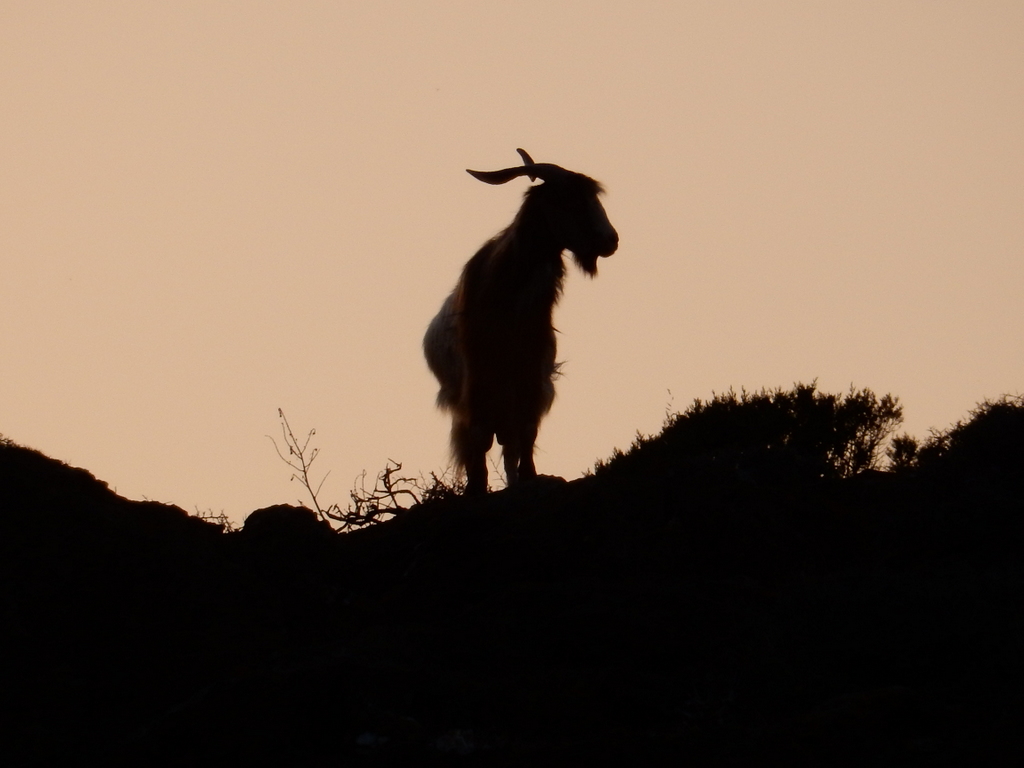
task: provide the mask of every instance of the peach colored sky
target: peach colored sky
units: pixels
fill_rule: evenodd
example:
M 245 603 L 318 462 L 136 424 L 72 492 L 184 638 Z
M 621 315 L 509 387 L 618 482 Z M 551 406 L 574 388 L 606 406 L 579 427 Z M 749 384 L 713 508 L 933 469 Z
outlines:
M 822 389 L 845 392 L 851 384 L 902 398 L 910 432 L 920 437 L 963 416 L 978 400 L 1024 389 L 1024 6 L 1019 2 L 516 2 L 0 2 L 0 434 L 95 473 L 123 494 L 242 517 L 255 508 L 302 497 L 264 435 L 278 433 L 278 406 L 299 430 L 317 427 L 324 501 L 345 501 L 355 475 L 397 458 L 412 474 L 444 467 L 448 422 L 433 409 L 435 386 L 420 355 L 421 334 L 473 250 L 511 220 L 527 182 L 489 188 L 463 171 L 517 163 L 515 148 L 601 179 L 622 246 L 592 282 L 573 272 L 557 316 L 565 375 L 538 444 L 539 471 L 573 478 L 641 431 L 657 430 L 670 400 L 676 409 L 730 387 L 786 386 L 818 377 Z

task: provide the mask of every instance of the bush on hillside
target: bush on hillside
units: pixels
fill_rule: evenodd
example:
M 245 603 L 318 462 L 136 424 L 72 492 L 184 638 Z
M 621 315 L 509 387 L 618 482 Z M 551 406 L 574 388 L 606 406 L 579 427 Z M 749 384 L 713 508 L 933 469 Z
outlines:
M 617 452 L 610 460 L 596 464 L 595 473 L 655 464 L 667 470 L 689 466 L 702 474 L 721 470 L 754 478 L 830 477 L 845 478 L 882 465 L 885 444 L 902 421 L 902 408 L 897 398 L 887 394 L 880 399 L 869 389 L 851 389 L 845 396 L 818 392 L 815 383 L 794 385 L 793 390 L 730 391 L 706 401 L 696 400 L 686 411 L 669 416 L 660 435 L 638 436 L 628 453 Z
M 1024 395 L 1005 395 L 993 401 L 985 400 L 973 409 L 966 421 L 961 420 L 945 431 L 935 432 L 915 453 L 911 465 L 926 473 L 940 474 L 948 478 L 965 478 L 976 479 L 980 476 L 999 481 L 1010 481 L 1016 484 L 1024 483 Z

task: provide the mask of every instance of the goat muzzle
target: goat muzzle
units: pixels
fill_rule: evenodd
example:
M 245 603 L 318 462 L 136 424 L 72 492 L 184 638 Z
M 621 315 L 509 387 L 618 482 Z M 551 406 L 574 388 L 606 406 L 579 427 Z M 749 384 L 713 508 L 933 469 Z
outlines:
M 603 238 L 604 242 L 599 247 L 597 254 L 598 256 L 606 258 L 613 254 L 617 251 L 619 240 L 617 233 L 613 228 Z

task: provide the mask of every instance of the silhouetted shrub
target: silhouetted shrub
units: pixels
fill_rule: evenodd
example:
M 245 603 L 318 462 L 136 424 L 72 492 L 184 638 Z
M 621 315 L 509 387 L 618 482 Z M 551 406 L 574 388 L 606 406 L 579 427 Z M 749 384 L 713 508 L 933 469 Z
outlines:
M 919 443 L 914 437 L 905 434 L 900 436 L 893 438 L 886 453 L 890 467 L 894 471 L 906 471 L 916 466 Z
M 959 421 L 947 430 L 934 433 L 917 452 L 916 465 L 926 473 L 940 474 L 948 479 L 959 478 L 976 479 L 980 476 L 999 481 L 1009 481 L 1017 484 L 1024 483 L 1024 396 L 1005 395 L 994 401 L 986 400 L 971 411 L 968 421 Z
M 595 469 L 598 474 L 614 467 L 636 466 L 640 453 L 646 466 L 687 465 L 704 474 L 722 470 L 754 479 L 800 477 L 849 477 L 865 470 L 879 468 L 885 442 L 902 422 L 902 409 L 897 398 L 887 394 L 880 399 L 870 389 L 852 390 L 844 396 L 818 392 L 815 384 L 796 384 L 792 390 L 765 390 L 755 393 L 730 391 L 706 401 L 697 400 L 684 412 L 669 416 L 660 435 L 650 437 L 638 436 L 628 453 L 617 452 L 608 462 L 599 462 Z
M 465 480 L 448 474 L 439 476 L 432 471 L 429 483 L 422 475 L 418 478 L 401 476 L 402 464 L 389 459 L 384 469 L 379 472 L 372 489 L 366 487 L 366 471 L 357 480 L 358 485 L 350 491 L 351 504 L 347 510 L 336 509 L 329 517 L 334 521 L 343 523 L 341 530 L 354 529 L 386 520 L 418 504 L 450 498 L 465 492 Z M 402 506 L 403 500 L 410 506 Z

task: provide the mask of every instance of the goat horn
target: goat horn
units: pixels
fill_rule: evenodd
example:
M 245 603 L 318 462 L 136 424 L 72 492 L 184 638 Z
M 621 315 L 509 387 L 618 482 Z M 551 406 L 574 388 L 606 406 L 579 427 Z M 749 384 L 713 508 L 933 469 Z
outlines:
M 535 163 L 528 153 L 522 148 L 517 148 L 517 151 L 520 155 L 523 161 L 524 165 L 529 166 L 535 165 Z M 535 181 L 537 177 L 533 174 L 530 174 L 531 181 Z
M 509 168 L 497 171 L 479 171 L 466 169 L 473 177 L 483 182 L 495 185 L 503 184 L 515 178 L 525 175 L 529 175 L 533 178 L 531 172 L 534 167 L 518 166 L 520 167 Z
M 559 166 L 548 163 L 535 163 L 527 152 L 521 148 L 517 150 L 524 162 L 523 166 L 508 168 L 497 171 L 478 171 L 467 169 L 468 173 L 483 182 L 495 185 L 503 184 L 515 178 L 526 175 L 533 181 L 539 178 L 545 181 L 549 181 L 561 175 L 563 176 L 569 172 Z

